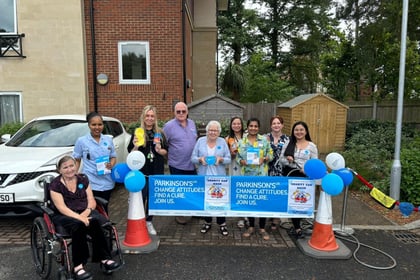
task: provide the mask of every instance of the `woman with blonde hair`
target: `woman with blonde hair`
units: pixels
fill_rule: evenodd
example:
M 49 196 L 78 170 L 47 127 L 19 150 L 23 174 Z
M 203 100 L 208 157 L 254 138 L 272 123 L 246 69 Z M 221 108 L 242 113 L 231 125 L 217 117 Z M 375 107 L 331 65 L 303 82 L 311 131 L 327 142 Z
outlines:
M 167 142 L 162 130 L 158 125 L 157 111 L 155 107 L 151 105 L 146 105 L 142 111 L 140 118 L 140 127 L 136 129 L 135 133 L 132 136 L 127 148 L 128 152 L 137 151 L 137 150 L 141 152 L 145 155 L 146 160 L 144 165 L 140 171 L 146 176 L 146 183 L 142 191 L 143 199 L 145 205 L 146 215 L 146 222 L 149 233 L 153 235 L 157 234 L 152 222 L 153 216 L 148 215 L 148 204 L 149 184 L 148 175 L 164 174 L 164 161 L 167 154 Z

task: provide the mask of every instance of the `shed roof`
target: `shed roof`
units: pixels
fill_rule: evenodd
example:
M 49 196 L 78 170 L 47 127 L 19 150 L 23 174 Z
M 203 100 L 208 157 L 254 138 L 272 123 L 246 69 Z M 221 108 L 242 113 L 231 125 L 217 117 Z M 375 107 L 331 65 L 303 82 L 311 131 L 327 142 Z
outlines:
M 214 95 L 210 95 L 198 100 L 192 102 L 188 104 L 188 108 L 190 109 L 199 105 L 211 99 L 216 99 L 214 98 L 220 99 L 235 106 L 240 108 L 245 109 L 245 106 L 241 105 L 240 103 L 233 100 L 229 98 L 222 96 L 218 94 L 212 94 Z
M 348 106 L 347 106 L 328 96 L 324 94 L 320 93 L 316 94 L 306 94 L 300 95 L 290 100 L 279 105 L 278 104 L 278 108 L 293 108 L 312 99 L 316 97 L 321 96 L 331 101 L 332 102 L 336 103 L 336 104 L 345 108 L 348 109 Z

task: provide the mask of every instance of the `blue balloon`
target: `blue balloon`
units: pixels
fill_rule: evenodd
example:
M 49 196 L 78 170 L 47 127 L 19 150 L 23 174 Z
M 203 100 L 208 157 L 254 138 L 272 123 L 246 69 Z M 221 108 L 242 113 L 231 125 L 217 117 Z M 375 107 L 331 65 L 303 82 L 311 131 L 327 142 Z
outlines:
M 305 163 L 304 167 L 304 171 L 307 176 L 311 179 L 315 180 L 323 178 L 327 173 L 327 168 L 324 162 L 318 159 L 310 159 Z
M 341 193 L 344 187 L 344 183 L 340 176 L 337 175 L 337 174 L 331 173 L 323 177 L 322 180 L 321 185 L 324 192 L 332 196 L 335 196 Z
M 352 182 L 354 177 L 352 172 L 347 168 L 342 168 L 340 169 L 331 171 L 334 173 L 338 175 L 343 181 L 345 186 L 349 186 Z
M 403 217 L 407 217 L 411 214 L 414 209 L 414 205 L 412 203 L 406 202 L 400 202 L 399 207 L 400 212 L 402 213 Z
M 137 192 L 141 191 L 144 187 L 146 182 L 146 179 L 143 173 L 138 170 L 131 170 L 125 177 L 124 182 L 126 189 L 130 192 Z
M 120 183 L 124 183 L 124 180 L 126 176 L 131 170 L 127 164 L 128 163 L 119 163 L 115 165 L 111 172 L 111 177 L 115 182 Z

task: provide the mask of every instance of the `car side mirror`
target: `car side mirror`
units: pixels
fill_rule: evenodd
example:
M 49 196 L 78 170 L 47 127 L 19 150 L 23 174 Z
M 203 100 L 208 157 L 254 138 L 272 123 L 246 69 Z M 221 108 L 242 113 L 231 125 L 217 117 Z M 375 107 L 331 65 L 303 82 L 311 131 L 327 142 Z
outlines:
M 1 143 L 4 143 L 8 141 L 9 139 L 10 141 L 11 135 L 12 134 L 3 134 L 1 137 Z

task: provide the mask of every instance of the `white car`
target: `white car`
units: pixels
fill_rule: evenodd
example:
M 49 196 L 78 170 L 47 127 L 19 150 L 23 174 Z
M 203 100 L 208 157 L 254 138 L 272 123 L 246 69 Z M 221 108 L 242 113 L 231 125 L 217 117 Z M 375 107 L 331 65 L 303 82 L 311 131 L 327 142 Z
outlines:
M 57 160 L 66 154 L 72 154 L 75 142 L 79 137 L 89 133 L 89 130 L 85 115 L 54 115 L 35 118 L 24 126 L 12 136 L 3 134 L 2 139 L 5 143 L 0 145 L 0 216 L 19 216 L 28 215 L 39 212 L 39 204 L 44 200 L 44 184 L 57 176 L 56 167 Z M 119 120 L 109 117 L 104 117 L 104 134 L 112 136 L 117 155 L 117 162 L 125 162 L 128 153 L 127 148 L 131 135 L 126 132 L 123 125 Z

